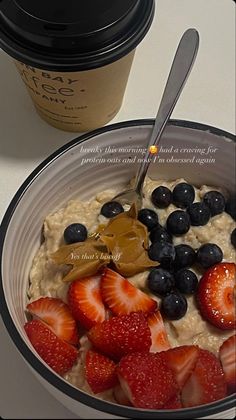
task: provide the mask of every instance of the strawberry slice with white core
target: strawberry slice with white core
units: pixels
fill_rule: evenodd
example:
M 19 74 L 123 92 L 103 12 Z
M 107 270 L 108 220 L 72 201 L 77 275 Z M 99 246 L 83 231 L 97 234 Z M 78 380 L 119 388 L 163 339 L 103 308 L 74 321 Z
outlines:
M 227 385 L 228 391 L 230 393 L 236 392 L 236 335 L 229 337 L 221 346 L 219 351 L 219 355 L 222 365 Z
M 27 305 L 27 309 L 33 316 L 38 318 L 48 325 L 55 334 L 61 339 L 75 345 L 78 344 L 78 335 L 76 322 L 67 304 L 66 304 L 60 299 L 48 297 L 43 297 L 34 301 Z
M 195 368 L 189 379 L 188 379 L 183 388 L 181 394 L 183 407 L 191 407 L 205 404 L 213 402 L 223 398 L 226 396 L 226 384 L 223 370 L 220 362 L 214 354 L 206 350 L 199 349 L 199 354 Z
M 181 346 L 176 347 L 160 353 L 160 354 L 164 359 L 173 372 L 177 383 L 180 389 L 182 389 L 185 383 L 192 373 L 196 365 L 199 352 L 199 347 L 192 345 Z
M 106 315 L 106 311 L 102 299 L 100 289 L 100 284 L 101 276 L 92 276 L 80 280 L 80 279 L 73 281 L 70 286 L 68 292 L 68 303 L 74 317 L 83 328 L 90 329 L 94 325 L 99 322 L 104 322 Z
M 78 350 L 73 346 L 57 337 L 49 327 L 43 322 L 39 320 L 32 320 L 34 321 L 27 322 L 24 327 L 27 335 L 31 343 L 41 358 L 57 373 L 61 375 L 64 374 L 70 370 L 76 361 L 78 357 Z
M 152 346 L 151 344 L 150 352 L 159 352 L 170 349 L 170 344 L 167 335 L 163 320 L 160 312 L 156 311 L 155 313 L 149 315 L 147 319 L 151 334 Z
M 206 271 L 199 283 L 197 294 L 197 298 L 200 311 L 204 319 L 220 329 L 225 330 L 230 330 L 235 328 L 236 324 L 235 298 L 236 276 L 236 267 L 234 263 L 223 262 L 215 265 Z
M 157 302 L 151 298 L 145 293 L 140 290 L 134 286 L 125 278 L 111 269 L 107 268 L 102 276 L 101 285 L 101 291 L 103 300 L 105 303 L 115 315 L 122 315 L 140 311 L 145 312 L 154 312 L 157 306 Z
M 158 409 L 163 407 L 165 403 L 178 393 L 176 383 L 172 372 L 165 363 L 158 353 L 157 354 L 140 352 L 142 353 L 132 353 L 122 358 L 117 368 L 118 375 L 122 389 L 135 407 L 149 409 Z

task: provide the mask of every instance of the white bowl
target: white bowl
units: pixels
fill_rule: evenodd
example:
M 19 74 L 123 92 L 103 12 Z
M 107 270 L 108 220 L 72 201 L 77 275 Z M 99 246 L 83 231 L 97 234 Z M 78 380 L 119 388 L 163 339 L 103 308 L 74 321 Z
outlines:
M 0 233 L 0 256 L 1 268 L 0 301 L 2 318 L 14 343 L 40 381 L 55 397 L 73 412 L 83 418 L 132 418 L 157 419 L 198 418 L 202 417 L 215 418 L 232 418 L 234 414 L 234 396 L 230 396 L 220 401 L 192 409 L 170 410 L 144 410 L 116 405 L 95 398 L 73 387 L 50 369 L 37 354 L 28 339 L 24 331 L 26 299 L 29 272 L 33 257 L 40 245 L 43 221 L 47 214 L 62 206 L 71 198 L 87 199 L 108 187 L 124 186 L 135 173 L 137 167 L 137 163 L 127 163 L 127 157 L 133 158 L 135 153 L 122 151 L 105 154 L 105 148 L 145 148 L 154 120 L 137 120 L 111 125 L 84 135 L 60 148 L 47 159 L 31 174 L 20 188 L 10 204 L 2 221 Z M 161 143 L 165 149 L 173 149 L 168 153 L 159 153 L 163 161 L 153 163 L 148 174 L 154 178 L 174 179 L 181 177 L 196 185 L 208 184 L 227 188 L 229 192 L 235 191 L 235 145 L 233 135 L 209 126 L 189 122 L 172 120 L 165 131 Z M 176 158 L 195 158 L 193 163 L 174 163 L 171 157 Z M 199 149 L 208 149 L 210 147 L 216 150 L 204 155 Z M 182 149 L 197 149 L 192 153 L 187 151 L 177 152 L 177 148 Z M 83 158 L 90 158 L 90 163 L 81 164 Z M 99 163 L 98 158 L 106 158 L 106 163 Z M 207 163 L 197 159 L 212 159 Z M 119 163 L 113 161 L 116 156 L 120 159 Z M 87 153 L 82 152 L 82 147 L 88 149 Z M 100 153 L 95 148 L 103 149 Z M 143 156 L 138 154 L 139 159 Z

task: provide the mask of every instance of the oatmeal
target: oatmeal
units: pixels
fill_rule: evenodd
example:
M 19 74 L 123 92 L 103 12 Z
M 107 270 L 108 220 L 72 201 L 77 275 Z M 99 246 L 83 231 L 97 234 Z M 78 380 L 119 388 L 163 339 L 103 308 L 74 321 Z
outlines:
M 218 357 L 221 346 L 234 333 L 231 324 L 221 329 L 218 320 L 209 320 L 199 305 L 194 292 L 197 288 L 197 284 L 207 270 L 216 264 L 226 262 L 226 266 L 219 266 L 228 272 L 228 264 L 232 268 L 236 260 L 235 250 L 230 235 L 236 227 L 236 221 L 220 207 L 222 196 L 220 189 L 204 186 L 198 188 L 189 186 L 183 178 L 173 181 L 156 181 L 146 178 L 144 187 L 143 212 L 136 224 L 144 228 L 137 237 L 131 230 L 127 240 L 132 240 L 133 251 L 121 236 L 126 234 L 121 232 L 119 243 L 111 220 L 126 222 L 126 214 L 123 209 L 109 201 L 116 193 L 111 190 L 102 192 L 89 202 L 82 202 L 78 200 L 71 200 L 64 208 L 47 216 L 44 223 L 44 241 L 34 258 L 30 274 L 30 283 L 28 294 L 30 302 L 45 297 L 60 299 L 64 302 L 69 302 L 69 306 L 73 309 L 74 297 L 70 284 L 71 280 L 76 280 L 76 270 L 74 277 L 70 276 L 74 265 L 65 257 L 67 250 L 72 256 L 78 247 L 82 248 L 93 240 L 96 246 L 100 242 L 105 247 L 96 258 L 101 262 L 91 273 L 91 263 L 87 264 L 81 276 L 81 287 L 84 283 L 83 277 L 96 274 L 100 268 L 108 266 L 106 279 L 107 283 L 102 293 L 105 304 L 114 315 L 121 315 L 123 306 L 128 305 L 133 293 L 138 290 L 137 305 L 133 311 L 140 311 L 139 299 L 145 307 L 144 311 L 151 312 L 161 308 L 163 316 L 162 324 L 165 331 L 162 336 L 164 347 L 156 351 L 183 346 L 197 346 L 212 353 Z M 94 392 L 86 379 L 89 375 L 86 356 L 95 357 L 93 353 L 93 345 L 99 349 L 97 341 L 83 333 L 80 339 L 79 357 L 70 370 L 63 375 L 66 380 L 83 391 L 111 402 L 116 402 L 112 387 L 103 392 Z M 77 223 L 86 227 L 89 238 L 84 242 L 65 244 L 64 232 L 67 227 Z M 185 297 L 179 298 L 179 308 L 174 316 L 171 300 L 168 296 L 172 293 L 172 301 L 181 295 L 173 284 L 174 266 L 183 278 L 183 289 L 187 286 Z M 117 282 L 117 289 L 121 285 L 126 292 L 123 296 L 123 301 L 119 305 L 113 302 L 113 280 Z M 177 248 L 181 251 L 186 250 L 184 258 L 190 258 L 191 251 L 194 255 L 192 264 L 185 263 L 180 254 L 180 267 L 175 266 Z M 97 322 L 105 322 L 110 317 L 102 305 L 96 315 Z M 182 205 L 169 198 L 168 194 L 178 194 L 178 185 L 182 185 Z M 159 283 L 157 291 L 155 274 L 158 270 L 160 281 L 160 272 L 165 281 L 164 286 Z M 89 318 L 82 326 L 89 330 L 94 324 Z M 121 262 L 115 262 L 114 255 L 118 252 L 122 257 Z M 89 293 L 97 287 L 99 280 L 94 280 Z M 188 289 L 190 283 L 186 286 L 186 278 L 193 283 L 192 290 Z M 109 267 L 109 255 L 113 260 L 112 272 Z M 154 236 L 162 238 L 158 241 L 153 241 Z M 152 332 L 152 321 L 150 317 L 149 326 Z M 52 256 L 58 254 L 61 258 L 56 259 Z M 152 239 L 149 244 L 148 233 Z M 167 289 L 163 293 L 161 286 Z M 129 222 L 128 226 L 134 226 Z

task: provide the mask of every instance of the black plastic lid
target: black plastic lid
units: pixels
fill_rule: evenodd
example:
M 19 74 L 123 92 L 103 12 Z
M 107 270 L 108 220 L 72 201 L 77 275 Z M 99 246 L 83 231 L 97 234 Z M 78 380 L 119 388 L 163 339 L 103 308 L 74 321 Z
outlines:
M 0 0 L 0 46 L 12 57 L 29 65 L 49 70 L 64 71 L 86 70 L 99 67 L 115 61 L 134 49 L 143 38 L 151 25 L 154 13 L 154 0 L 32 0 Z

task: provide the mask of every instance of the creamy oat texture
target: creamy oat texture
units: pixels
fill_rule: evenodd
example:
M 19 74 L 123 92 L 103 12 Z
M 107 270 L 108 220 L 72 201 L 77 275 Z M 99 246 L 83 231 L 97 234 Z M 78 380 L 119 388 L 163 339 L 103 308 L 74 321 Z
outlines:
M 59 267 L 52 262 L 50 255 L 58 249 L 63 243 L 63 231 L 69 224 L 77 222 L 86 225 L 89 233 L 94 232 L 101 223 L 107 223 L 107 219 L 100 215 L 101 205 L 110 200 L 116 193 L 111 190 L 107 190 L 98 194 L 95 198 L 88 202 L 82 202 L 78 200 L 69 201 L 67 205 L 58 211 L 47 216 L 44 223 L 44 236 L 45 240 L 34 258 L 30 274 L 30 283 L 28 294 L 30 300 L 35 300 L 42 296 L 58 297 L 66 301 L 67 292 L 69 285 L 62 280 L 68 269 Z M 185 344 L 195 344 L 216 354 L 220 346 L 226 338 L 232 335 L 232 331 L 222 331 L 212 326 L 202 318 L 197 308 L 193 296 L 187 298 L 188 302 L 188 309 L 186 314 L 182 319 L 175 321 L 164 321 L 170 343 L 173 347 Z M 224 261 L 236 262 L 235 251 L 230 241 L 230 234 L 236 226 L 236 222 L 225 212 L 211 218 L 206 226 L 192 226 L 186 234 L 179 237 L 174 237 L 173 244 L 177 245 L 183 243 L 190 245 L 196 250 L 204 243 L 209 242 L 218 244 L 223 251 Z M 81 343 L 80 354 L 77 364 L 64 376 L 70 383 L 88 393 L 93 394 L 85 380 L 84 369 L 84 363 L 86 351 L 89 347 L 88 339 L 83 338 Z M 179 182 L 187 182 L 183 179 L 172 181 L 156 181 L 146 178 L 144 188 L 144 194 L 143 207 L 156 210 L 150 199 L 152 191 L 159 185 L 167 186 L 171 191 Z M 131 283 L 145 291 L 148 270 L 129 278 Z M 172 203 L 167 209 L 158 209 L 159 223 L 164 225 L 169 214 L 177 209 Z M 204 186 L 195 189 L 195 201 L 199 201 L 207 191 L 219 188 Z M 115 402 L 111 390 L 96 395 L 96 397 Z M 192 268 L 200 278 L 202 273 L 194 268 Z M 158 297 L 152 295 L 153 298 L 159 301 Z

